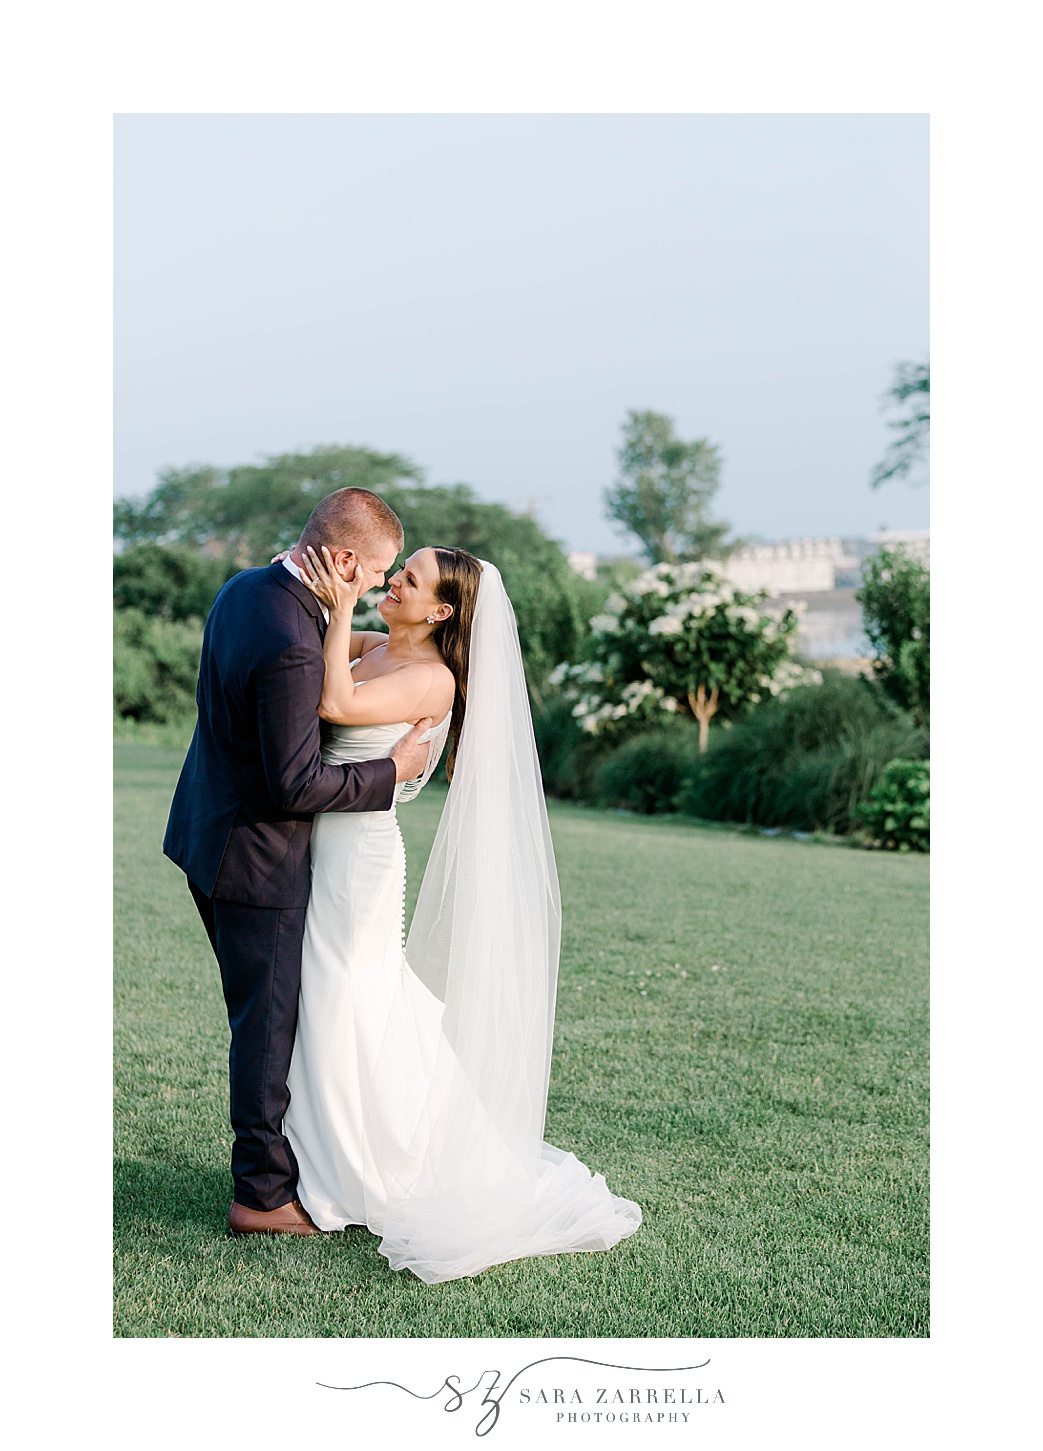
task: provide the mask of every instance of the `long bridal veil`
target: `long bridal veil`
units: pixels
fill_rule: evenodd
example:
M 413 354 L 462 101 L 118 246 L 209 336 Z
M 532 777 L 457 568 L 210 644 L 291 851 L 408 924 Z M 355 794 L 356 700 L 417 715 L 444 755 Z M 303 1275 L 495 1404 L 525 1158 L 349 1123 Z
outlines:
M 383 1207 L 380 1251 L 395 1269 L 407 1268 L 428 1283 L 474 1274 L 492 1264 L 530 1255 L 608 1248 L 640 1226 L 640 1207 L 610 1193 L 602 1176 L 543 1140 L 551 1059 L 561 920 L 559 889 L 514 613 L 497 568 L 484 561 L 471 633 L 466 714 L 452 780 L 424 877 L 381 1050 L 362 1092 L 397 1096 L 407 1128 L 389 1163 L 381 1145 Z M 402 1043 L 415 1040 L 418 1051 L 411 1066 L 401 1063 Z

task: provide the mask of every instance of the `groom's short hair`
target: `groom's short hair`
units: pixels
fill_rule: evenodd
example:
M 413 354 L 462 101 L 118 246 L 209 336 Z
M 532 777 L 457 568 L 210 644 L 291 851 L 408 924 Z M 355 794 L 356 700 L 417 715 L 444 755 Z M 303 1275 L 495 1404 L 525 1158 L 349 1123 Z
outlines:
M 397 515 L 378 495 L 364 488 L 345 487 L 327 496 L 316 505 L 306 523 L 300 542 L 318 549 L 324 544 L 332 551 L 350 548 L 356 552 L 365 551 L 378 543 L 394 543 L 397 551 L 402 549 L 404 542 L 403 527 Z

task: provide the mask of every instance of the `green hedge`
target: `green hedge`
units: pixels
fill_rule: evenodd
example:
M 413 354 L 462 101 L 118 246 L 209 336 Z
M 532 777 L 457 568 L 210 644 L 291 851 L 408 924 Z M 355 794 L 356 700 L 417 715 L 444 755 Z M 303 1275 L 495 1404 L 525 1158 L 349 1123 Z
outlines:
M 593 774 L 593 795 L 600 805 L 647 814 L 674 811 L 678 797 L 699 761 L 698 728 L 682 721 L 676 728 L 661 728 L 643 732 L 622 744 L 597 764 Z

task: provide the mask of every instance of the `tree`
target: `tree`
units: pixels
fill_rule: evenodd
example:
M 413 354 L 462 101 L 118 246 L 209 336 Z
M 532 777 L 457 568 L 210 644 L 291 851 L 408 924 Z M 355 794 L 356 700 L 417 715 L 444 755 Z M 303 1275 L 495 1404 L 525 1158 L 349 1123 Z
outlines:
M 121 500 L 116 504 L 114 533 L 127 547 L 114 564 L 117 602 L 173 619 L 181 618 L 191 596 L 198 604 L 212 582 L 242 567 L 267 564 L 274 553 L 295 543 L 315 502 L 345 485 L 370 488 L 381 496 L 402 520 L 408 552 L 422 545 L 457 545 L 497 564 L 514 606 L 529 683 L 536 693 L 556 662 L 579 654 L 588 622 L 608 591 L 583 579 L 569 565 L 563 550 L 532 517 L 516 515 L 502 504 L 482 502 L 467 485 L 426 485 L 421 468 L 402 456 L 349 447 L 324 447 L 307 453 L 280 455 L 256 464 L 222 471 L 206 466 L 163 473 L 156 489 L 143 501 Z M 373 609 L 359 613 L 360 628 L 385 628 Z
M 796 664 L 792 653 L 798 617 L 794 609 L 773 610 L 763 607 L 764 594 L 750 595 L 735 589 L 712 563 L 691 562 L 677 565 L 658 564 L 606 602 L 605 611 L 590 622 L 593 634 L 592 660 L 560 666 L 549 678 L 574 699 L 573 714 L 586 732 L 622 732 L 637 723 L 662 722 L 664 715 L 687 715 L 698 723 L 700 751 L 706 750 L 710 721 L 718 715 L 725 720 L 740 715 L 767 695 L 778 694 L 797 685 L 821 681 L 821 676 Z
M 855 597 L 862 605 L 865 631 L 875 655 L 873 672 L 894 700 L 909 711 L 923 731 L 929 731 L 930 701 L 930 575 L 928 567 L 901 546 L 884 547 L 862 563 L 862 585 Z
M 875 489 L 891 479 L 907 476 L 922 459 L 925 463 L 929 452 L 930 406 L 930 362 L 918 363 L 903 361 L 896 366 L 894 381 L 883 397 L 885 404 L 904 409 L 903 416 L 893 420 L 888 425 L 896 434 L 883 460 L 875 466 L 871 476 L 871 486 Z M 923 483 L 927 478 L 926 467 L 924 473 L 916 482 Z
M 126 545 L 148 541 L 201 549 L 233 559 L 240 567 L 267 562 L 272 554 L 295 543 L 314 505 L 329 493 L 346 486 L 364 487 L 385 496 L 394 486 L 421 480 L 421 469 L 404 457 L 356 447 L 320 446 L 309 452 L 271 456 L 258 465 L 240 465 L 223 471 L 208 465 L 162 471 L 158 486 L 140 503 L 130 498 L 116 501 L 113 534 Z
M 623 426 L 623 443 L 618 451 L 619 477 L 603 494 L 607 515 L 639 539 L 651 563 L 689 561 L 720 556 L 729 525 L 708 519 L 709 503 L 719 487 L 720 459 L 718 448 L 703 437 L 686 443 L 676 437 L 671 417 L 649 411 L 630 410 Z

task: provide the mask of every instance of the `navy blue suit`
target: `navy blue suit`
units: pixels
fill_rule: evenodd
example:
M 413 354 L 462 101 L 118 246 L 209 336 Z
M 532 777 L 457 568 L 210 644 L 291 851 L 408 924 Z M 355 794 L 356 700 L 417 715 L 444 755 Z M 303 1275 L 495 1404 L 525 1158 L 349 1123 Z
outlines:
M 295 1035 L 305 912 L 310 884 L 309 836 L 314 812 L 388 810 L 393 803 L 396 773 L 390 758 L 347 765 L 321 763 L 318 709 L 324 676 L 322 611 L 315 597 L 281 564 L 243 571 L 223 586 L 209 614 L 204 633 L 197 693 L 198 721 L 171 806 L 163 850 L 185 873 L 219 963 L 231 1030 L 230 1077 L 235 1199 L 248 1207 L 269 1211 L 293 1200 L 298 1166 L 280 1127 L 289 1099 L 286 1081 Z

